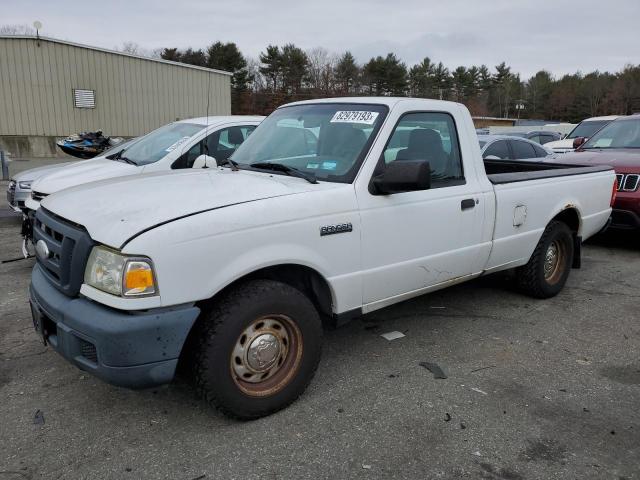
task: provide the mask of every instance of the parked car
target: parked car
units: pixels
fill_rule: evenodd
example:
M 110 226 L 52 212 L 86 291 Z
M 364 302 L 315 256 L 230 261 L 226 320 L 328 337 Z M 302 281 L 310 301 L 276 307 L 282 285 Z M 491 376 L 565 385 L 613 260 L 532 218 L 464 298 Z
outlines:
M 142 137 L 132 145 L 119 151 L 115 154 L 88 161 L 74 163 L 44 176 L 33 182 L 31 196 L 25 201 L 25 207 L 33 211 L 37 210 L 41 199 L 48 195 L 66 188 L 104 179 L 153 172 L 189 168 L 215 167 L 217 161 L 223 164 L 264 118 L 259 116 L 216 116 L 188 119 L 174 122 L 161 127 Z
M 7 196 L 9 207 L 16 212 L 22 211 L 25 207 L 26 200 L 30 197 L 32 184 L 38 179 L 55 171 L 80 162 L 77 159 L 72 161 L 59 163 L 35 168 L 18 173 L 11 178 L 7 189 Z M 118 152 L 132 144 L 136 139 L 130 139 L 119 144 L 106 151 L 101 155 L 92 159 L 93 160 L 103 159 Z M 91 160 L 85 160 L 86 163 Z
M 589 138 L 590 137 L 603 127 L 618 117 L 619 116 L 607 116 L 587 118 L 578 124 L 564 139 L 547 143 L 546 146 L 552 149 L 554 153 L 566 153 L 574 150 L 574 140 L 579 137 Z
M 482 160 L 469 111 L 458 103 L 421 99 L 360 97 L 317 100 L 288 104 L 273 112 L 221 168 L 112 179 L 61 191 L 44 199 L 35 219 L 34 235 L 38 255 L 29 291 L 34 324 L 41 337 L 71 363 L 110 383 L 137 388 L 170 382 L 180 359 L 206 401 L 229 415 L 247 420 L 267 415 L 288 405 L 304 392 L 319 363 L 322 339 L 322 318 L 341 324 L 359 315 L 492 272 L 513 269 L 520 289 L 533 297 L 548 298 L 561 292 L 572 267 L 579 267 L 581 242 L 601 229 L 608 220 L 615 176 L 610 167 L 563 167 L 537 162 Z
M 518 132 L 506 133 L 505 135 L 524 138 L 530 140 L 539 144 L 544 145 L 550 142 L 557 141 L 562 139 L 562 135 L 557 132 L 538 130 L 539 131 L 522 132 Z
M 118 148 L 112 153 L 89 160 L 68 164 L 61 168 L 54 168 L 49 172 L 45 172 L 31 183 L 31 194 L 24 200 L 22 233 L 23 239 L 22 252 L 25 257 L 31 254 L 32 215 L 39 207 L 41 200 L 52 193 L 68 188 L 86 183 L 110 178 L 162 171 L 190 168 L 214 167 L 219 163 L 226 162 L 230 156 L 264 118 L 259 116 L 217 116 L 190 119 L 174 122 L 157 129 L 122 148 Z
M 617 176 L 617 194 L 613 208 L 611 223 L 611 228 L 640 230 L 640 114 L 618 118 L 610 123 L 577 148 L 575 152 L 556 156 L 549 160 L 559 163 L 573 165 L 607 165 L 614 168 Z
M 533 141 L 527 139 L 503 135 L 478 135 L 478 139 L 481 149 L 482 158 L 493 160 L 518 160 L 547 157 L 553 155 L 553 152 L 548 148 Z

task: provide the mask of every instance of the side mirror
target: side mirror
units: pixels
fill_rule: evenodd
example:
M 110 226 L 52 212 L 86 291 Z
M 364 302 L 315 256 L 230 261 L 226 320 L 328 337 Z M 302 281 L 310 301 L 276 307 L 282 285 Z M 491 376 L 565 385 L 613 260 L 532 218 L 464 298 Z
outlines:
M 373 178 L 373 186 L 376 193 L 385 195 L 397 193 L 426 190 L 430 188 L 431 184 L 431 173 L 429 161 L 423 160 L 401 160 L 399 161 L 394 161 L 386 165 L 385 171 Z
M 195 159 L 192 168 L 213 168 L 217 167 L 217 160 L 213 157 L 208 155 L 202 154 Z
M 503 160 L 499 157 L 494 155 L 489 155 L 485 157 L 483 157 L 483 160 Z
M 573 149 L 577 149 L 587 141 L 587 138 L 585 137 L 576 137 L 573 141 Z

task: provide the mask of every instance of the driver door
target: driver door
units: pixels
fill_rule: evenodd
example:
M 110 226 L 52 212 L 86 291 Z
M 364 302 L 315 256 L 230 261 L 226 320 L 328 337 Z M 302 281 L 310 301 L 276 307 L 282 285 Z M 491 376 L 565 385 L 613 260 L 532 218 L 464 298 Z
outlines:
M 358 198 L 361 214 L 363 278 L 363 301 L 365 312 L 425 292 L 432 287 L 476 273 L 478 258 L 487 256 L 482 241 L 484 206 L 480 201 L 480 187 L 472 174 L 465 176 L 455 124 L 451 114 L 436 112 L 405 113 L 398 123 L 386 147 L 374 176 L 384 170 L 386 164 L 408 160 L 429 160 L 432 174 L 431 189 L 382 196 L 371 190 L 359 192 Z

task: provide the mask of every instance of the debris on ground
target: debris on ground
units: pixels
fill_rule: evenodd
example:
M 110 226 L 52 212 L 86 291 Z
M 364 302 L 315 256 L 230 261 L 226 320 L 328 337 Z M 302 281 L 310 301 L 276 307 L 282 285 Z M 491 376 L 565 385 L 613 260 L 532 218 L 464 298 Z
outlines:
M 590 365 L 591 363 L 592 362 L 586 359 L 579 359 L 575 361 L 581 365 Z
M 467 428 L 465 423 L 461 422 L 460 424 L 460 428 L 464 430 L 465 429 Z
M 37 425 L 43 425 L 45 424 L 45 420 L 44 415 L 42 411 L 38 409 L 34 414 L 33 423 Z
M 435 309 L 446 309 L 446 307 L 442 306 L 431 306 L 428 308 Z
M 488 395 L 488 393 L 483 391 L 484 390 L 477 389 L 479 388 L 473 388 L 472 386 L 471 390 L 484 395 Z
M 397 331 L 393 331 L 382 334 L 381 333 L 381 337 L 385 338 L 386 340 L 390 341 L 401 338 L 406 336 L 401 332 Z
M 362 464 L 362 468 L 365 469 L 369 470 L 373 467 L 371 465 L 367 464 Z
M 449 422 L 452 418 L 450 414 L 448 413 L 449 412 L 445 413 L 445 422 Z
M 478 457 L 482 456 L 481 452 L 480 451 L 476 451 L 472 453 L 474 456 L 478 456 Z
M 446 379 L 448 378 L 444 371 L 440 366 L 435 363 L 423 361 L 424 362 L 419 362 L 419 365 L 429 370 L 433 375 L 435 379 Z
M 489 366 L 483 367 L 472 370 L 471 371 L 470 373 L 474 373 L 480 371 L 489 369 L 494 368 L 497 366 L 495 365 L 491 365 Z

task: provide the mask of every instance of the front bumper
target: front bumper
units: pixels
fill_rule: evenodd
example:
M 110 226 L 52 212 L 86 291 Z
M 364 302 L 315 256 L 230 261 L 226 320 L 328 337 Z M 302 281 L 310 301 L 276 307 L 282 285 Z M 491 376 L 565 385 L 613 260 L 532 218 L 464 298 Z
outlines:
M 148 310 L 143 312 L 127 312 L 109 308 L 84 298 L 73 298 L 65 295 L 52 286 L 42 272 L 40 266 L 36 265 L 33 270 L 30 288 L 30 301 L 36 323 L 47 342 L 61 355 L 79 368 L 111 384 L 131 388 L 143 388 L 168 383 L 173 379 L 181 350 L 192 326 L 200 312 L 199 308 L 192 306 Z
M 640 229 L 640 216 L 636 213 L 634 211 L 618 209 L 612 209 L 611 223 L 610 228 L 614 229 L 627 230 L 631 230 Z
M 7 198 L 9 205 L 11 209 L 17 212 L 21 211 L 21 209 L 25 208 L 25 203 L 30 197 L 31 191 L 21 189 L 16 185 L 14 190 L 11 192 L 7 191 Z
M 629 230 L 640 229 L 640 192 L 618 192 L 614 205 L 612 213 L 612 219 L 611 228 Z

